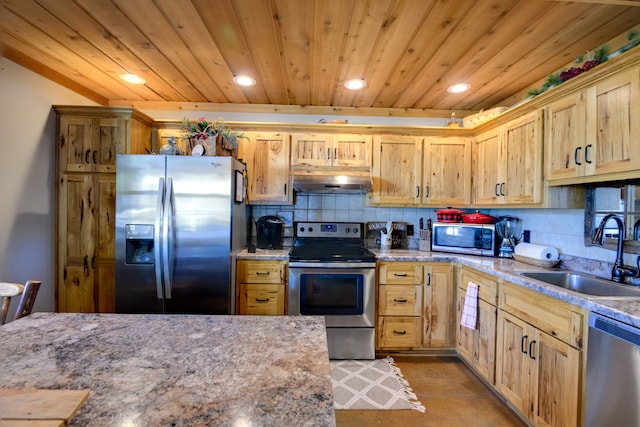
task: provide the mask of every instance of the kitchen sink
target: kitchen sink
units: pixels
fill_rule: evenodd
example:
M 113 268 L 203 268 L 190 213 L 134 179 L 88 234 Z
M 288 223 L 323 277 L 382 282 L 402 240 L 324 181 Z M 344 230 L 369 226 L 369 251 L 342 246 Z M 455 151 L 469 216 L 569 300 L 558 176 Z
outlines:
M 599 278 L 582 273 L 574 272 L 556 272 L 521 272 L 519 275 L 544 282 L 548 284 L 564 288 L 572 291 L 591 296 L 604 297 L 640 297 L 640 288 L 634 287 L 630 285 L 620 284 L 604 279 Z

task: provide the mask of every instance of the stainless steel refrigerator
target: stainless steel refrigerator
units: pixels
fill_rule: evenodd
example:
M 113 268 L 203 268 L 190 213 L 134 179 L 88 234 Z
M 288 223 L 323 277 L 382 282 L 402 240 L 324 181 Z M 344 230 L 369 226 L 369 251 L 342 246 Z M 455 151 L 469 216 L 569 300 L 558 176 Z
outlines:
M 116 313 L 160 313 L 227 314 L 234 312 L 235 255 L 246 243 L 246 211 L 244 201 L 244 164 L 230 157 L 205 157 L 148 155 L 117 155 L 116 175 Z

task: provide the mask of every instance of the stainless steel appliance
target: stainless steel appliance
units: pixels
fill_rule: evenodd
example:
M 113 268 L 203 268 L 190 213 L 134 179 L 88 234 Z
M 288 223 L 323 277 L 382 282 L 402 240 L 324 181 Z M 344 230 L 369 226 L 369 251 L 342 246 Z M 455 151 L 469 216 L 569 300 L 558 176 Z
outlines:
M 632 326 L 592 312 L 589 319 L 586 386 L 585 427 L 601 427 L 605 426 L 628 427 L 636 427 L 640 425 L 640 362 L 640 329 Z
M 432 251 L 437 251 L 459 253 L 484 256 L 497 256 L 499 247 L 498 235 L 494 224 L 447 223 L 435 222 L 432 226 L 432 234 L 431 239 Z
M 364 247 L 363 223 L 319 222 L 295 222 L 294 227 L 294 244 L 289 255 L 289 279 L 288 310 L 290 315 L 315 315 L 324 316 L 326 320 L 329 355 L 330 359 L 375 359 L 375 255 Z
M 116 192 L 116 311 L 122 313 L 163 313 L 226 314 L 235 312 L 233 293 L 235 254 L 246 244 L 246 211 L 244 203 L 244 164 L 230 157 L 206 157 L 147 155 L 117 155 Z

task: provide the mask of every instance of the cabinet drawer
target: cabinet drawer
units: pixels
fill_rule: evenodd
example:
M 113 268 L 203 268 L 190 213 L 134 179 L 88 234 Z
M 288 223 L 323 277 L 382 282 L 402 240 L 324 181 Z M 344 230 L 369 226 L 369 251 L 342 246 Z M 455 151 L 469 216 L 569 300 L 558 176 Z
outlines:
M 284 315 L 284 300 L 285 298 L 284 285 L 258 284 L 241 284 L 239 289 L 238 310 L 238 314 L 259 315 Z
M 421 285 L 379 285 L 379 314 L 390 316 L 421 316 L 422 312 L 422 291 L 423 289 Z
M 505 311 L 572 346 L 581 349 L 583 345 L 583 336 L 584 314 L 580 308 L 570 304 L 511 283 L 506 282 L 501 285 L 499 295 L 499 308 Z
M 422 339 L 422 333 L 421 329 L 422 319 L 419 317 L 391 317 L 381 316 L 378 320 L 378 346 L 381 348 L 412 348 L 421 346 Z
M 268 283 L 281 284 L 285 283 L 285 269 L 286 267 L 284 263 L 277 261 L 238 260 L 236 273 L 238 283 Z
M 381 284 L 424 284 L 424 272 L 423 265 L 410 262 L 392 262 L 388 263 L 382 262 L 379 266 L 379 275 L 378 282 Z
M 466 290 L 470 281 L 478 285 L 478 298 L 484 300 L 491 304 L 496 305 L 497 303 L 497 280 L 494 278 L 481 272 L 463 267 L 461 270 L 459 287 L 466 293 Z

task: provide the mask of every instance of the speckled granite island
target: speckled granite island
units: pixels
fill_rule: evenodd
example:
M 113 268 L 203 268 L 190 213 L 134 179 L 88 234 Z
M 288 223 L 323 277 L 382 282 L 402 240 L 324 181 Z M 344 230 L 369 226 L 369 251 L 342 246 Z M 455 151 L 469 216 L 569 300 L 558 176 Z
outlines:
M 218 316 L 83 314 L 36 313 L 0 327 L 0 386 L 7 388 L 87 389 L 92 392 L 70 425 L 90 426 L 335 426 L 334 410 L 324 321 L 323 317 Z

